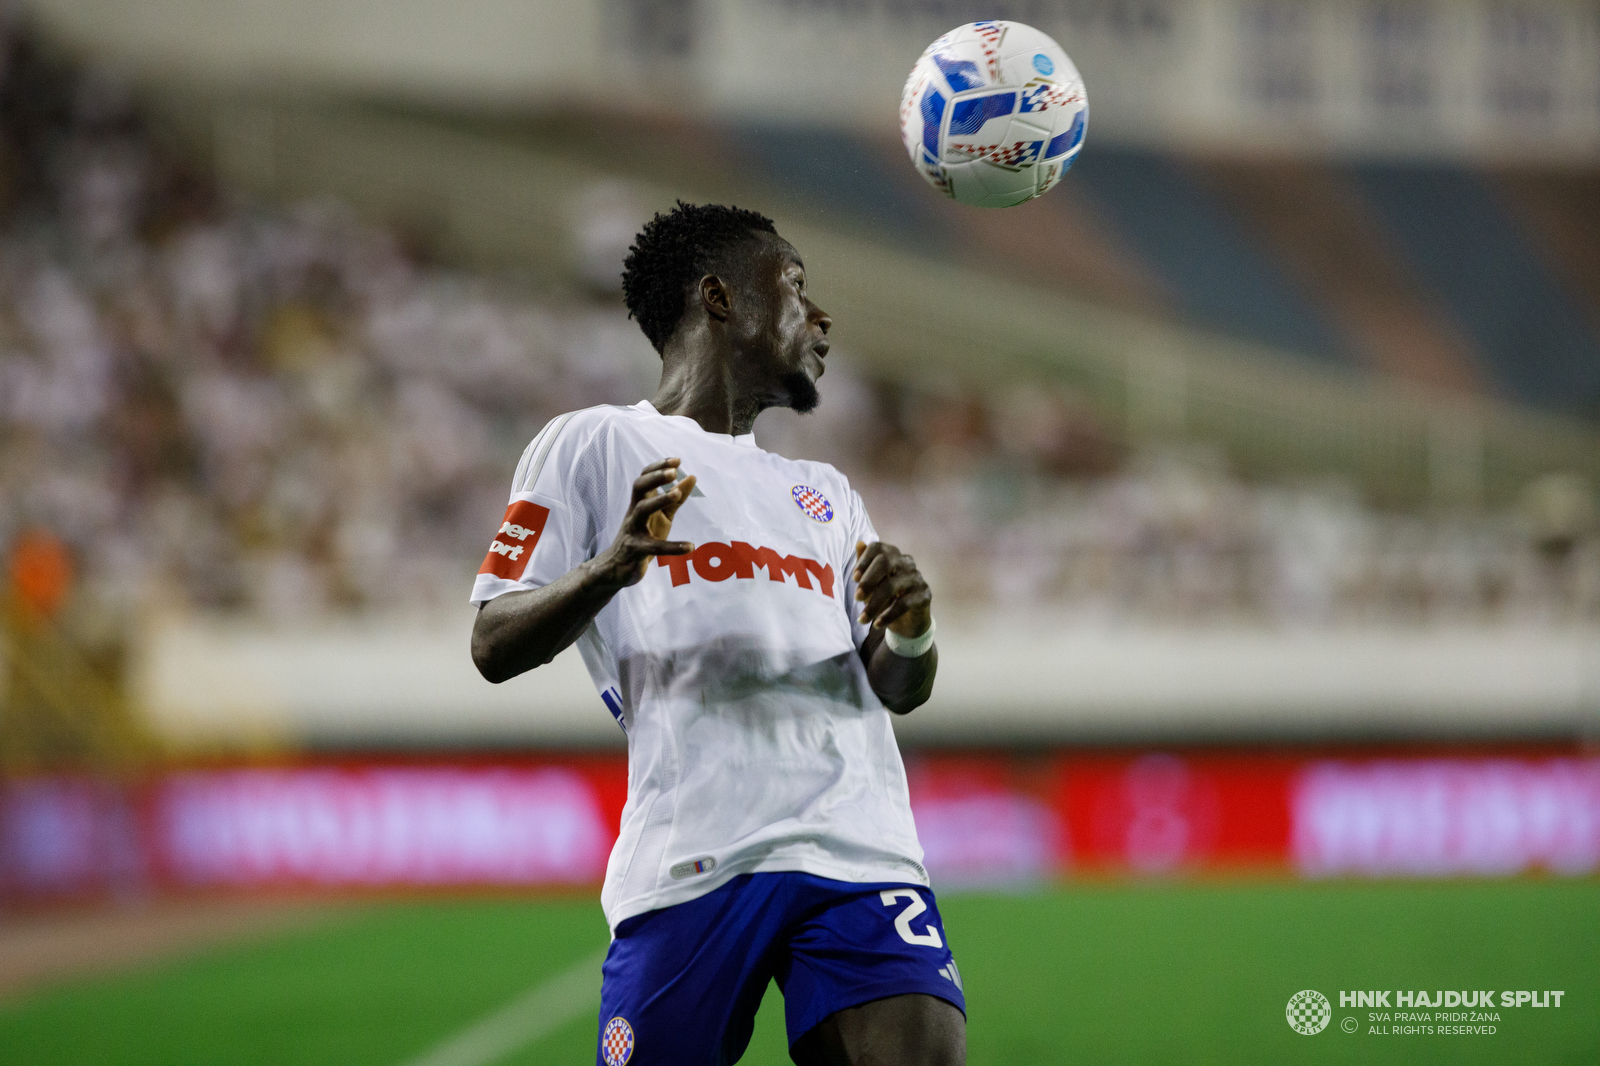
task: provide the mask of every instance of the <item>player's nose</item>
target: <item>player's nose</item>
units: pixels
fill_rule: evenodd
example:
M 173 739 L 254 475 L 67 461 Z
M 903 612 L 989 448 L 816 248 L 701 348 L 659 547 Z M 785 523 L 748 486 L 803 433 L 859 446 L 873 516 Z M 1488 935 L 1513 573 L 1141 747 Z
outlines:
M 818 326 L 824 335 L 828 333 L 832 325 L 832 319 L 827 313 L 818 308 L 813 305 L 813 320 Z

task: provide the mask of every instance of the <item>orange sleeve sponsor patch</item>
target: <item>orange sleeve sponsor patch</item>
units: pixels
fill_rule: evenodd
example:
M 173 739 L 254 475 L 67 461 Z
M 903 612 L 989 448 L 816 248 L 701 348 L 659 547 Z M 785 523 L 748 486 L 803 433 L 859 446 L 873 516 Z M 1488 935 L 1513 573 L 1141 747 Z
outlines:
M 508 506 L 501 526 L 490 546 L 479 572 L 510 580 L 519 580 L 544 528 L 550 512 L 548 508 L 528 501 L 514 501 Z

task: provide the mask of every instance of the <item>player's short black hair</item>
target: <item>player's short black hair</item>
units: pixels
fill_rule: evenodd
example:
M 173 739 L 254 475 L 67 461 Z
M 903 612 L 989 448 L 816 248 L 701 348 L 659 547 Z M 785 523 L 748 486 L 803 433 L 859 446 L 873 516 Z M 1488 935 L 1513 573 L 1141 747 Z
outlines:
M 686 204 L 680 200 L 668 214 L 656 214 L 637 236 L 623 265 L 623 295 L 629 312 L 658 352 L 662 351 L 683 316 L 688 287 L 719 266 L 719 254 L 754 233 L 776 233 L 773 221 L 759 213 L 730 206 Z

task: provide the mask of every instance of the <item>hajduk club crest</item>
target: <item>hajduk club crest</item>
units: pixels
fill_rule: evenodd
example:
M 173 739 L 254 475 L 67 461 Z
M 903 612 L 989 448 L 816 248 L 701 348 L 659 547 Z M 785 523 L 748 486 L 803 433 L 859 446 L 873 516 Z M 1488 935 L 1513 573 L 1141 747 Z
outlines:
M 634 1049 L 634 1034 L 629 1023 L 621 1016 L 615 1016 L 607 1022 L 602 1034 L 600 1044 L 604 1066 L 626 1066 Z
M 827 498 L 817 490 L 807 485 L 795 485 L 790 492 L 795 503 L 809 518 L 821 523 L 830 522 L 834 516 L 833 508 Z

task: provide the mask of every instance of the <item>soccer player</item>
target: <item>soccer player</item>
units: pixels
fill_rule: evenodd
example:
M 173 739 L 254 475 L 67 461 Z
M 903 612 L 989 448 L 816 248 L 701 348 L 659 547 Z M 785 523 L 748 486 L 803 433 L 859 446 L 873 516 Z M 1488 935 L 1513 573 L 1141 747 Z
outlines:
M 751 428 L 763 408 L 815 409 L 832 320 L 808 298 L 804 263 L 766 217 L 734 207 L 682 205 L 646 224 L 624 265 L 625 303 L 664 362 L 654 400 L 567 413 L 548 424 L 528 447 L 515 474 L 510 505 L 474 585 L 473 661 L 496 683 L 546 663 L 576 642 L 604 702 L 628 736 L 630 789 L 601 897 L 613 939 L 603 970 L 598 1061 L 602 1066 L 733 1063 L 744 1053 L 767 982 L 775 978 L 784 996 L 791 1057 L 798 1063 L 942 1066 L 965 1061 L 964 992 L 922 861 L 889 712 L 907 714 L 929 698 L 937 665 L 930 589 L 910 556 L 878 540 L 859 497 L 831 465 L 783 458 L 757 447 Z

